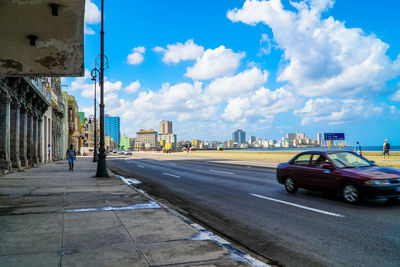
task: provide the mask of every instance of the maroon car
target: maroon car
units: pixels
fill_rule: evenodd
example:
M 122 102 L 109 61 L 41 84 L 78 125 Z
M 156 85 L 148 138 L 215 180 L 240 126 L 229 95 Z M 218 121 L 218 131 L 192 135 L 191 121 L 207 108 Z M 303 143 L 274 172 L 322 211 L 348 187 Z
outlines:
M 363 157 L 352 152 L 332 151 L 327 152 L 317 151 L 301 152 L 288 162 L 279 164 L 277 170 L 277 179 L 279 183 L 283 184 L 289 193 L 294 193 L 300 188 L 342 195 L 346 202 L 353 203 L 357 202 L 363 198 L 396 198 L 400 197 L 400 170 L 391 168 L 377 166 L 372 162 Z

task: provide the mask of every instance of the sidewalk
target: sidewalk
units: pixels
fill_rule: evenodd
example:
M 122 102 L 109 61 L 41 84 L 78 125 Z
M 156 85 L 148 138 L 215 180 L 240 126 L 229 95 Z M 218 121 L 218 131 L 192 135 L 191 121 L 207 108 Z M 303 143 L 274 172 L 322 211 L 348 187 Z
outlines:
M 96 170 L 96 164 L 91 162 L 91 158 L 82 157 L 76 160 L 75 171 L 69 173 L 66 161 L 57 162 L 21 172 L 0 176 L 0 266 L 179 266 L 266 266 L 246 254 L 232 250 L 230 244 L 214 235 L 195 223 L 191 222 L 160 205 L 114 176 L 110 178 L 92 178 Z

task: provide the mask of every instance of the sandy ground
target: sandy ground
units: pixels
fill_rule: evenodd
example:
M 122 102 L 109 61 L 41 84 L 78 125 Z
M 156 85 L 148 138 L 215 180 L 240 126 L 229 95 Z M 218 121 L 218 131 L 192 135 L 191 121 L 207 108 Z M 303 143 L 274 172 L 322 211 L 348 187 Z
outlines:
M 228 159 L 247 160 L 260 160 L 264 161 L 285 162 L 289 160 L 294 156 L 302 150 L 296 151 L 228 151 L 202 151 L 191 151 L 188 156 L 195 157 Z M 382 152 L 374 151 L 364 151 L 363 156 L 370 160 L 374 161 L 378 165 L 392 167 L 400 167 L 400 151 L 396 151 L 390 152 L 390 160 L 383 160 L 382 156 Z M 187 155 L 186 152 L 177 152 L 172 155 L 180 155 L 184 156 Z

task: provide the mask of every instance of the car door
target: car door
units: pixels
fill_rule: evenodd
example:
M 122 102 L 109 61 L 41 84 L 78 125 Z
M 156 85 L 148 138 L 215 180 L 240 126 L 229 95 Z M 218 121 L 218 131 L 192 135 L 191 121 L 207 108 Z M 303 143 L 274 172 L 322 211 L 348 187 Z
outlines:
M 291 166 L 290 176 L 294 179 L 298 186 L 303 187 L 303 186 L 307 186 L 308 183 L 309 185 L 310 162 L 312 154 L 310 153 L 304 153 L 299 155 L 298 155 L 296 159 L 292 162 L 292 168 Z
M 327 191 L 327 192 L 336 190 L 339 185 L 340 181 L 340 176 L 338 176 L 332 163 L 322 154 L 314 154 L 310 162 L 310 170 L 311 168 L 309 180 L 311 184 L 311 187 L 316 189 L 320 191 Z M 323 164 L 327 165 L 328 164 L 332 166 L 332 169 L 323 168 Z

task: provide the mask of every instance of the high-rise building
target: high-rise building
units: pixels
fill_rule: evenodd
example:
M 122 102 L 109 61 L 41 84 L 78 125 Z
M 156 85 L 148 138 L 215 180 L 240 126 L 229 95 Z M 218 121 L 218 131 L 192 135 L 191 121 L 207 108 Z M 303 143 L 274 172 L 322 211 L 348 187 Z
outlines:
M 105 114 L 104 119 L 104 127 L 105 135 L 111 136 L 111 138 L 117 142 L 119 148 L 120 144 L 120 117 L 112 117 L 107 114 Z
M 317 133 L 317 144 L 320 146 L 322 146 L 322 134 L 321 133 Z
M 167 121 L 164 120 L 160 121 L 160 134 L 172 134 L 173 132 L 172 125 L 172 121 Z
M 249 140 L 249 144 L 251 144 L 251 145 L 255 143 L 256 141 L 256 137 L 254 136 L 250 136 Z
M 238 144 L 245 143 L 246 141 L 246 135 L 245 131 L 239 129 L 237 130 L 232 132 L 232 138 L 233 142 Z

